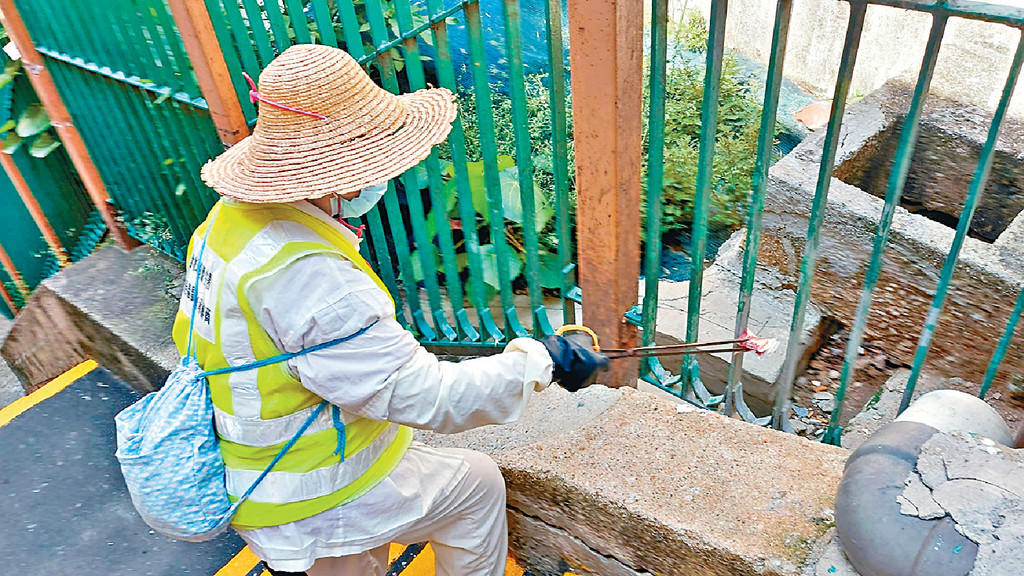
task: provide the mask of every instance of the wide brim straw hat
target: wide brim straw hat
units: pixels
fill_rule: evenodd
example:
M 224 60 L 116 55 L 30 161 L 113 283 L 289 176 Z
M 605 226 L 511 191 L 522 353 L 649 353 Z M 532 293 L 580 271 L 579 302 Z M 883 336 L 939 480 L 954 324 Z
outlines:
M 289 47 L 264 69 L 258 81 L 259 116 L 253 133 L 202 167 L 202 179 L 221 195 L 246 202 L 261 203 L 294 201 L 354 192 L 398 176 L 428 157 L 433 146 L 445 140 L 458 111 L 454 96 L 448 89 L 431 88 L 397 96 L 377 86 L 350 55 L 338 48 L 309 44 Z

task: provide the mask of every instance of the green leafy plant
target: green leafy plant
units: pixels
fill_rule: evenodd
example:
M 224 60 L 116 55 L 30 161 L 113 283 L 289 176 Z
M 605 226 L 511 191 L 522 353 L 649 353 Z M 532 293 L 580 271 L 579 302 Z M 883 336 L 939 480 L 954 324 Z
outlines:
M 719 103 L 717 133 L 712 172 L 712 194 L 709 219 L 713 226 L 737 228 L 744 222 L 756 155 L 761 106 L 745 84 L 738 80 L 738 66 L 734 57 L 727 54 L 724 59 Z M 662 206 L 663 215 L 662 232 L 687 232 L 692 225 L 699 153 L 700 113 L 704 90 L 704 67 L 678 59 L 669 63 L 666 79 L 665 155 Z M 706 47 L 707 31 L 706 24 L 699 12 L 692 11 L 684 21 L 684 31 L 675 35 L 682 38 L 684 47 Z
M 456 240 L 456 261 L 463 280 L 467 278 L 469 257 L 464 239 L 464 232 L 472 227 L 480 241 L 478 251 L 482 267 L 481 278 L 489 289 L 488 299 L 494 298 L 500 288 L 498 269 L 499 263 L 495 242 L 492 236 L 490 203 L 486 183 L 484 161 L 475 161 L 466 163 L 471 204 L 473 211 L 473 222 L 466 222 L 461 216 L 454 166 L 449 162 L 443 171 L 445 202 L 443 206 L 433 206 L 427 217 L 427 234 L 430 241 L 435 243 L 437 235 L 437 210 L 442 210 Z M 495 159 L 499 178 L 499 189 L 505 242 L 511 257 L 507 259 L 509 277 L 514 280 L 520 276 L 524 268 L 526 253 L 523 238 L 523 226 L 532 226 L 538 230 L 544 230 L 553 219 L 554 211 L 542 189 L 536 183 L 532 192 L 535 206 L 534 221 L 527 222 L 522 203 L 523 194 L 518 178 L 518 169 L 512 156 L 502 155 Z M 560 287 L 561 280 L 554 255 L 542 246 L 540 253 L 542 268 L 540 279 L 542 287 L 552 289 Z M 424 275 L 420 261 L 421 254 L 417 251 L 412 254 L 414 280 L 423 281 Z M 435 262 L 435 268 L 440 270 L 440 262 Z
M 2 144 L 2 153 L 12 154 L 28 143 L 28 152 L 32 157 L 45 158 L 62 144 L 56 137 L 50 119 L 42 105 L 38 102 L 29 105 L 19 112 L 17 120 L 12 118 L 0 126 L 0 135 L 3 139 Z M 21 72 L 21 61 L 9 61 L 0 75 L 0 88 L 7 87 Z

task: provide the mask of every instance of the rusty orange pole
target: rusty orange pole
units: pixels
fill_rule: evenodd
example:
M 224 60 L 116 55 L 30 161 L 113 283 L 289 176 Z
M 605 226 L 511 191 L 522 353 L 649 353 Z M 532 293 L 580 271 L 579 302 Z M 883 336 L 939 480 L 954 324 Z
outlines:
M 248 126 L 239 102 L 218 40 L 215 34 L 205 3 L 197 0 L 169 0 L 168 3 L 186 49 L 204 98 L 207 102 L 212 120 L 217 128 L 221 140 L 228 147 L 249 135 Z
M 19 311 L 19 309 L 10 293 L 4 285 L 0 282 L 0 296 L 13 314 L 17 314 Z
M 20 52 L 27 75 L 69 155 L 93 202 L 118 245 L 127 250 L 138 246 L 138 242 L 128 236 L 124 229 L 116 219 L 109 203 L 109 195 L 84 142 L 76 128 L 51 76 L 45 67 L 18 10 L 14 0 L 0 0 L 0 21 L 11 40 Z
M 0 153 L 0 163 L 15 187 L 22 201 L 28 209 L 37 226 L 41 231 L 46 241 L 57 260 L 60 267 L 66 267 L 70 262 L 67 253 L 59 238 L 39 204 L 12 157 L 8 154 Z
M 611 347 L 630 347 L 636 344 L 638 329 L 624 320 L 624 314 L 637 303 L 640 262 L 640 244 L 642 93 L 643 0 L 568 0 L 571 47 L 573 113 L 578 199 L 577 204 L 579 273 L 584 302 L 584 320 Z M 638 374 L 638 361 L 617 361 L 602 382 L 614 386 L 636 386 Z
M 2 246 L 0 244 L 0 263 L 19 291 L 24 300 L 28 299 L 30 295 L 30 291 L 23 278 L 11 259 Z

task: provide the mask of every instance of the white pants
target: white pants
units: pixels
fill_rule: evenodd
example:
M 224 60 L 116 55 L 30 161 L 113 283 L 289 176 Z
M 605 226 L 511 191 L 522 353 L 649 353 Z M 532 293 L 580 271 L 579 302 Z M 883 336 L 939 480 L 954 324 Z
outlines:
M 435 555 L 437 576 L 500 576 L 504 574 L 507 552 L 507 523 L 504 479 L 491 457 L 475 451 L 459 449 L 440 450 L 460 456 L 469 466 L 469 471 L 445 497 L 438 499 L 430 510 L 426 510 L 418 521 L 409 526 L 393 539 L 398 543 L 407 545 L 426 541 L 430 543 Z M 382 546 L 363 553 L 349 556 L 319 558 L 307 572 L 308 576 L 383 576 L 388 569 L 388 546 Z

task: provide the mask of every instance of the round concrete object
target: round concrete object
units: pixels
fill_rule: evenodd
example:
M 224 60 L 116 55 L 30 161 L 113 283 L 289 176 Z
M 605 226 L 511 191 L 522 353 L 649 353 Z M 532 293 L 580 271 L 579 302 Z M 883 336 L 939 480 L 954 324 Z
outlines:
M 936 390 L 923 395 L 906 409 L 895 421 L 900 422 L 916 422 L 930 426 L 943 433 L 962 432 L 980 435 L 1007 446 L 1012 446 L 1014 442 L 1013 433 L 1000 415 L 983 400 L 976 396 L 953 390 Z
M 883 427 L 860 446 L 849 458 L 836 498 L 835 517 L 837 533 L 849 560 L 861 576 L 965 576 L 973 569 L 978 550 L 977 545 L 957 532 L 953 520 L 947 515 L 938 519 L 928 520 L 902 514 L 897 497 L 902 494 L 909 474 L 915 467 L 922 445 L 938 431 L 932 427 L 915 422 L 893 422 Z

